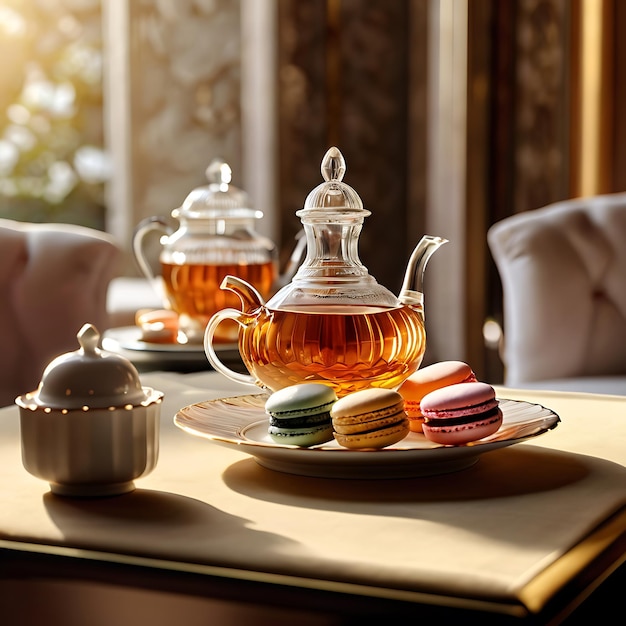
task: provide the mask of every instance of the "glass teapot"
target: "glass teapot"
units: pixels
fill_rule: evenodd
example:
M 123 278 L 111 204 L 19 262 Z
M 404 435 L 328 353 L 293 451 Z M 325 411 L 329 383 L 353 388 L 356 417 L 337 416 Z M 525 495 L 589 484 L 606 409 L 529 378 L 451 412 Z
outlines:
M 339 396 L 368 387 L 396 388 L 420 366 L 426 347 L 422 286 L 425 267 L 432 253 L 448 240 L 424 235 L 410 258 L 401 292 L 397 297 L 373 278 L 358 257 L 358 241 L 364 218 L 370 214 L 353 188 L 342 182 L 346 167 L 342 154 L 336 147 L 331 147 L 323 158 L 321 169 L 324 181 L 310 192 L 302 209 L 296 212 L 303 224 L 307 245 L 307 256 L 290 283 L 281 288 L 266 304 L 258 290 L 239 277 L 227 276 L 220 286 L 240 296 L 242 310 L 228 308 L 214 314 L 206 327 L 204 347 L 208 360 L 214 368 L 233 380 L 274 390 L 302 382 L 320 382 L 332 386 Z M 221 323 L 233 320 L 239 325 L 239 350 L 249 375 L 232 371 L 219 360 L 214 346 Z
M 263 217 L 263 213 L 252 208 L 247 194 L 231 184 L 232 169 L 222 160 L 214 159 L 205 172 L 210 184 L 193 189 L 180 207 L 170 213 L 179 225 L 175 231 L 164 217 L 155 216 L 142 221 L 135 230 L 133 237 L 133 252 L 140 269 L 158 288 L 162 288 L 165 306 L 178 314 L 179 341 L 186 343 L 202 343 L 205 328 L 211 316 L 219 310 L 240 304 L 235 293 L 220 290 L 220 284 L 226 276 L 233 275 L 251 283 L 264 298 L 268 298 L 278 286 L 289 280 L 291 276 L 278 277 L 278 255 L 276 246 L 271 240 L 255 232 L 255 222 Z M 160 232 L 160 284 L 149 261 L 149 242 L 145 237 L 152 231 Z M 225 324 L 214 334 L 213 341 L 220 343 L 236 342 L 238 327 L 234 324 Z M 303 252 L 305 241 L 295 247 L 287 272 L 293 274 Z

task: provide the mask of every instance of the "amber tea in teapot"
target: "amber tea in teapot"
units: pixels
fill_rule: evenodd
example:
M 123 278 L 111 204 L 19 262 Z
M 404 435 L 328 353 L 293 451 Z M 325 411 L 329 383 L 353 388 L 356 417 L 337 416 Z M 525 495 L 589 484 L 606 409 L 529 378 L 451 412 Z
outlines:
M 329 382 L 340 396 L 373 385 L 394 388 L 403 382 L 415 363 L 421 362 L 426 344 L 424 326 L 420 316 L 410 308 L 402 306 L 389 308 L 364 305 L 348 307 L 330 305 L 317 310 L 313 307 L 273 310 L 251 330 L 243 330 L 240 344 L 245 363 L 262 385 L 272 389 L 277 389 L 307 380 Z
M 281 289 L 265 304 L 262 296 L 253 286 L 234 276 L 227 276 L 221 287 L 238 294 L 243 309 L 227 308 L 215 314 L 208 323 L 204 339 L 205 352 L 214 368 L 234 380 L 274 390 L 302 382 L 321 382 L 332 386 L 339 395 L 371 387 L 396 388 L 420 366 L 426 347 L 422 286 L 424 269 L 431 255 L 446 239 L 424 236 L 411 255 L 400 294 L 398 298 L 375 280 L 358 259 L 358 239 L 364 218 L 369 215 L 355 191 L 342 181 L 346 163 L 338 149 L 330 148 L 321 164 L 325 181 L 308 195 L 303 209 L 295 213 L 301 218 L 307 242 L 307 256 L 290 282 Z M 239 325 L 239 350 L 250 375 L 232 371 L 220 361 L 213 345 L 221 323 L 234 321 Z
M 220 289 L 221 282 L 229 275 L 235 275 L 255 285 L 261 294 L 267 297 L 271 294 L 276 277 L 276 265 L 272 260 L 265 263 L 233 264 L 179 264 L 160 262 L 165 294 L 173 310 L 177 312 L 184 322 L 185 319 L 194 320 L 204 330 L 211 316 L 222 309 L 239 305 L 239 299 L 234 293 Z M 219 342 L 237 342 L 238 327 L 235 323 L 222 325 L 215 334 L 215 340 Z

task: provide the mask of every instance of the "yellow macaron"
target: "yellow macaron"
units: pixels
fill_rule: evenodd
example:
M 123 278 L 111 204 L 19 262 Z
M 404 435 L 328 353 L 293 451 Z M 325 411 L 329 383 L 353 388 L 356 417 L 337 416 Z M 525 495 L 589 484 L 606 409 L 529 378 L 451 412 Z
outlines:
M 393 390 L 378 388 L 371 388 L 349 394 L 339 399 L 331 408 L 331 415 L 335 439 L 343 447 L 354 449 L 374 448 L 378 449 L 386 447 L 398 442 L 407 436 L 409 432 L 409 425 L 407 416 L 404 409 L 404 401 L 401 395 Z

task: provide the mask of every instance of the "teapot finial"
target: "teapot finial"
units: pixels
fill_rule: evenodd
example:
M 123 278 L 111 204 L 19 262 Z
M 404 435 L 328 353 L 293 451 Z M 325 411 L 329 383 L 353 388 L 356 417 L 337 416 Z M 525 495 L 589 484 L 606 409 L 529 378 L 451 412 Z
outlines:
M 221 191 L 227 191 L 232 179 L 232 169 L 224 160 L 217 158 L 212 160 L 212 161 L 207 168 L 205 173 L 209 183 L 218 185 Z
M 344 157 L 338 148 L 333 146 L 334 147 L 329 148 L 322 160 L 321 167 L 321 172 L 323 177 L 326 182 L 341 182 L 346 172 L 346 165 Z
M 325 154 L 321 163 L 321 171 L 324 181 L 313 189 L 306 197 L 303 208 L 295 213 L 305 222 L 310 219 L 332 221 L 346 217 L 351 218 L 361 219 L 370 215 L 369 211 L 364 209 L 362 201 L 356 191 L 342 180 L 346 171 L 346 163 L 342 154 L 337 147 L 331 147 Z

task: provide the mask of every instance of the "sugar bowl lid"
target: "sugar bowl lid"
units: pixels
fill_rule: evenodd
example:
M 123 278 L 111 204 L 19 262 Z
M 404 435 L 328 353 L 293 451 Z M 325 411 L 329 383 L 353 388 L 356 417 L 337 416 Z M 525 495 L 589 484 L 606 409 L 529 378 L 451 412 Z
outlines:
M 209 165 L 205 172 L 209 184 L 193 189 L 185 199 L 181 207 L 174 210 L 173 217 L 181 216 L 189 218 L 211 219 L 240 218 L 260 218 L 264 215 L 261 211 L 252 209 L 250 199 L 246 192 L 232 184 L 232 169 L 223 159 L 214 159 Z
M 129 360 L 119 355 L 102 350 L 98 346 L 100 334 L 92 324 L 85 324 L 77 334 L 80 350 L 60 355 L 51 361 L 44 371 L 38 389 L 32 396 L 32 400 L 37 406 L 54 409 L 82 409 L 133 406 L 145 403 L 148 395 L 141 384 L 137 370 Z

